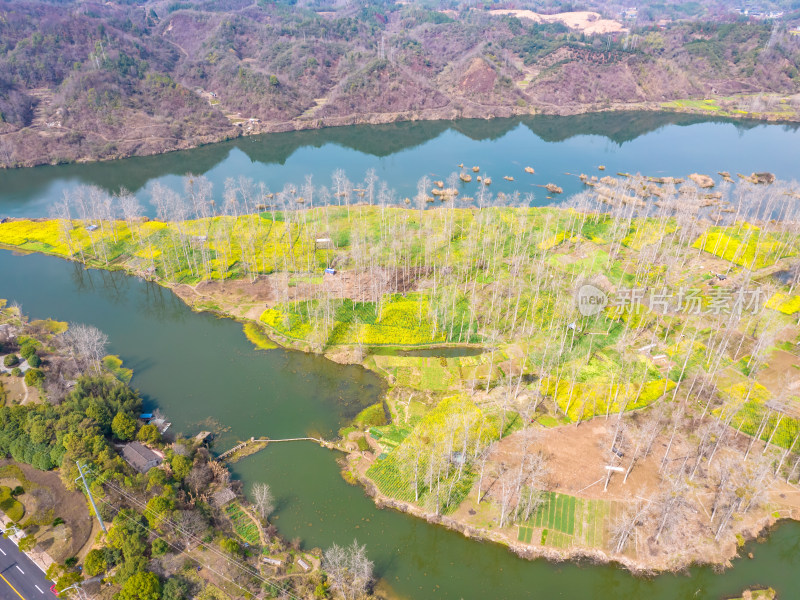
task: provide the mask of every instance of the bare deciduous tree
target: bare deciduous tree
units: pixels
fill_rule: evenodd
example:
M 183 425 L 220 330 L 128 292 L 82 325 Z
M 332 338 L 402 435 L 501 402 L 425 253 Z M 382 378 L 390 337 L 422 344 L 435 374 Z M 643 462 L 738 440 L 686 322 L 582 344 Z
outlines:
M 198 510 L 180 510 L 178 515 L 177 520 L 179 526 L 178 530 L 183 541 L 188 550 L 200 542 L 199 536 L 207 530 L 209 525 L 204 516 Z
M 635 538 L 637 528 L 642 525 L 649 510 L 651 504 L 640 501 L 633 505 L 628 505 L 618 519 L 613 522 L 610 527 L 611 543 L 613 549 L 615 553 L 622 553 L 629 545 L 631 540 Z
M 323 567 L 331 582 L 331 588 L 342 598 L 346 600 L 353 600 L 364 596 L 373 575 L 373 563 L 366 556 L 365 546 L 360 546 L 355 538 L 351 546 L 341 547 L 335 544 L 323 553 Z
M 258 483 L 253 486 L 254 505 L 261 518 L 267 518 L 271 514 L 275 507 L 274 498 L 270 486 L 264 483 Z
M 690 513 L 695 511 L 694 505 L 689 496 L 689 485 L 683 477 L 676 477 L 671 481 L 668 489 L 664 490 L 656 500 L 657 525 L 654 540 L 657 544 L 661 541 L 666 544 L 672 544 L 675 540 L 676 534 L 687 522 Z

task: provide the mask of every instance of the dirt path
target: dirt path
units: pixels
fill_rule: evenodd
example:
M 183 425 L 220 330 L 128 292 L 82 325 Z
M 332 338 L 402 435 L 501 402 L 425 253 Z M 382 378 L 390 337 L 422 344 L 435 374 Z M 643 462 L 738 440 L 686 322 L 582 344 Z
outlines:
M 29 127 L 41 130 L 46 129 L 45 115 L 46 109 L 49 109 L 52 105 L 53 95 L 52 91 L 45 88 L 37 88 L 30 91 L 30 94 L 37 99 L 37 101 L 31 123 Z
M 171 30 L 172 32 L 173 24 L 171 22 L 161 36 L 163 40 L 175 47 L 183 54 L 185 58 L 189 58 L 188 52 L 181 46 L 177 43 L 171 40 L 166 36 Z

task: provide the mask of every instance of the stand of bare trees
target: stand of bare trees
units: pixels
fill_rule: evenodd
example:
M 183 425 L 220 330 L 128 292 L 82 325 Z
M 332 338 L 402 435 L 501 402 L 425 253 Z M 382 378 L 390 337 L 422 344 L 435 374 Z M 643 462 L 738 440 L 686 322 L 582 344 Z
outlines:
M 792 294 L 800 280 L 797 183 L 721 185 L 713 192 L 670 178 L 604 177 L 557 208 L 505 210 L 505 207 L 533 201 L 531 196 L 492 194 L 486 184 L 473 189 L 473 204 L 445 189 L 425 176 L 417 182 L 417 193 L 398 209 L 396 195 L 372 170 L 360 184 L 336 169 L 328 186 L 316 185 L 310 176 L 273 194 L 264 184 L 241 177 L 227 180 L 218 203 L 210 183 L 202 177 L 186 176 L 182 191 L 153 185 L 151 199 L 157 223 L 144 223 L 141 205 L 125 190 L 111 196 L 96 188 L 76 187 L 52 211 L 59 220 L 59 239 L 77 259 L 109 264 L 120 259 L 172 282 L 233 278 L 255 281 L 268 275 L 274 293 L 270 301 L 282 307 L 285 323 L 304 318 L 307 322 L 303 340 L 319 351 L 337 343 L 343 322 L 351 323 L 359 350 L 367 346 L 359 328 L 365 324 L 364 305 L 374 310 L 369 318 L 380 323 L 393 296 L 415 294 L 420 299 L 413 313 L 403 316 L 429 338 L 416 342 L 480 343 L 486 348 L 485 369 L 464 382 L 462 392 L 486 399 L 503 439 L 508 423 L 521 415 L 525 431 L 514 435 L 530 436 L 530 423 L 543 413 L 578 425 L 590 418 L 606 418 L 612 438 L 604 441 L 605 486 L 629 485 L 643 463 L 656 461 L 660 480 L 659 492 L 633 506 L 612 530 L 618 553 L 647 533 L 653 545 L 680 544 L 680 522 L 709 512 L 702 525 L 718 540 L 730 532 L 732 524 L 759 505 L 767 481 L 795 482 L 800 477 L 800 433 L 787 445 L 781 437 L 788 421 L 797 420 L 787 384 L 767 402 L 760 382 L 787 319 L 762 308 L 777 291 Z M 500 526 L 529 520 L 546 489 L 547 462 L 531 440 L 521 444 L 521 456 L 513 462 L 493 461 L 489 425 L 481 411 L 453 410 L 434 432 L 413 432 L 396 451 L 404 477 L 413 482 L 414 498 L 436 514 L 449 510 L 465 477 L 476 475 L 478 503 L 490 496 L 498 504 Z M 607 293 L 638 290 L 641 310 L 615 306 L 596 315 L 581 315 L 575 305 L 574 293 L 588 283 Z M 70 340 L 73 358 L 95 365 L 103 357 L 96 340 Z M 512 368 L 498 374 L 503 347 L 512 341 L 520 346 Z M 299 288 L 297 280 L 318 275 L 325 266 L 347 273 Z M 765 266 L 781 264 L 786 280 L 782 287 Z M 447 190 L 458 190 L 461 180 L 456 172 L 447 178 Z M 127 258 L 118 256 L 123 231 L 128 230 Z M 739 385 L 734 394 L 727 374 L 734 369 Z M 683 288 L 686 280 L 703 287 L 702 293 Z M 776 456 L 769 450 L 781 439 L 782 448 Z
M 92 371 L 99 374 L 102 360 L 105 356 L 108 336 L 94 326 L 72 323 L 67 330 L 60 337 L 62 343 L 66 345 L 69 355 L 81 371 Z
M 342 547 L 334 544 L 324 552 L 322 566 L 330 581 L 332 590 L 341 598 L 348 600 L 355 600 L 365 596 L 373 577 L 373 563 L 367 558 L 365 546 L 361 545 L 355 539 L 350 546 Z

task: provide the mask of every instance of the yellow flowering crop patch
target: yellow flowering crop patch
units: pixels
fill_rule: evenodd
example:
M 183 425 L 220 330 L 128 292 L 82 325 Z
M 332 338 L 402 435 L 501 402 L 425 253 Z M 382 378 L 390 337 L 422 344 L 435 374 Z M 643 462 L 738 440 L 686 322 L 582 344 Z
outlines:
M 483 447 L 500 436 L 497 417 L 485 415 L 471 400 L 461 397 L 451 397 L 443 400 L 432 410 L 422 418 L 411 433 L 385 457 L 378 460 L 368 469 L 367 474 L 385 495 L 412 502 L 418 497 L 420 502 L 425 503 L 434 492 L 426 488 L 424 474 L 431 454 L 428 450 L 438 448 L 440 452 L 449 439 L 463 440 L 467 449 L 465 460 L 469 463 L 476 447 Z M 454 494 L 453 498 L 441 498 L 441 512 L 446 514 L 454 510 L 463 498 L 463 494 Z M 455 461 L 449 459 L 443 467 L 445 480 L 460 471 Z M 466 477 L 467 491 L 471 480 Z M 459 419 L 453 420 L 452 415 L 459 415 Z
M 39 221 L 29 220 L 20 220 L 0 224 L 0 243 L 28 250 L 68 257 L 84 255 L 88 258 L 107 257 L 110 261 L 120 255 L 131 240 L 131 234 L 126 223 L 119 221 L 106 223 L 91 232 L 80 221 L 50 220 Z
M 387 298 L 379 316 L 376 303 L 354 303 L 349 300 L 336 301 L 330 306 L 335 316 L 326 340 L 311 340 L 311 336 L 327 335 L 313 325 L 321 326 L 317 313 L 320 307 L 317 301 L 303 302 L 296 304 L 279 304 L 265 311 L 261 317 L 261 321 L 286 336 L 307 341 L 323 341 L 328 345 L 418 345 L 445 342 L 447 332 L 434 329 L 429 316 L 429 298 L 422 294 L 410 294 L 406 297 L 394 296 Z
M 136 222 L 129 228 L 125 221 L 89 223 L 58 220 L 21 220 L 0 224 L 0 243 L 26 250 L 106 262 L 124 257 L 152 260 L 156 258 L 170 261 L 169 268 L 164 270 L 172 280 L 189 281 L 240 274 L 245 267 L 248 272 L 267 273 L 278 270 L 305 271 L 319 268 L 328 257 L 316 250 L 312 237 L 301 225 L 262 219 L 256 215 L 244 215 L 238 218 L 227 216 L 168 223 L 156 221 Z M 215 273 L 199 272 L 198 267 L 203 261 L 200 253 L 205 253 L 206 264 L 214 265 Z M 87 225 L 94 225 L 97 229 L 87 229 Z
M 285 336 L 300 340 L 306 340 L 312 331 L 312 325 L 308 319 L 304 319 L 299 315 L 287 311 L 285 312 L 276 307 L 265 310 L 260 317 L 261 321 Z
M 637 251 L 642 249 L 642 247 L 656 243 L 665 235 L 674 232 L 677 228 L 674 223 L 667 223 L 662 227 L 660 221 L 653 219 L 639 221 L 637 225 L 633 226 L 628 234 L 622 241 L 623 244 Z
M 150 235 L 158 232 L 168 227 L 168 224 L 158 221 L 147 221 L 134 226 L 134 230 L 138 231 L 143 235 Z
M 255 323 L 249 322 L 244 324 L 243 329 L 247 339 L 253 343 L 258 348 L 266 350 L 273 349 L 278 347 L 265 333 L 261 327 Z
M 542 250 L 547 250 L 557 246 L 569 237 L 569 233 L 564 231 L 548 237 L 544 239 L 538 244 L 538 248 Z
M 382 371 L 391 374 L 398 384 L 422 390 L 437 390 L 442 391 L 450 389 L 461 381 L 460 357 L 454 357 L 443 359 L 439 357 L 395 356 L 375 355 L 373 358 L 377 367 Z
M 148 259 L 148 260 L 157 258 L 163 253 L 159 250 L 153 247 L 148 247 L 150 248 L 145 248 L 136 252 L 134 256 L 141 258 Z
M 20 220 L 0 224 L 0 243 L 19 248 L 66 256 L 71 254 L 63 243 L 61 229 L 64 225 L 63 221 L 50 220 L 44 221 Z
M 571 421 L 584 420 L 600 415 L 617 413 L 624 406 L 626 410 L 633 410 L 647 406 L 675 387 L 675 382 L 668 379 L 658 379 L 649 381 L 643 385 L 636 383 L 620 384 L 608 378 L 599 378 L 583 383 L 577 382 L 571 386 L 569 380 L 550 378 L 541 381 L 541 390 L 544 395 L 554 397 L 560 409 Z
M 788 315 L 796 313 L 800 310 L 800 295 L 795 295 L 791 296 L 780 292 L 773 295 L 766 304 L 767 307 Z
M 758 227 L 745 223 L 727 227 L 713 227 L 694 242 L 693 247 L 710 253 L 735 264 L 749 268 L 758 269 L 768 266 L 780 259 L 797 254 L 797 250 L 793 247 L 784 243 L 771 234 L 762 232 Z
M 748 435 L 753 436 L 759 434 L 761 439 L 783 448 L 789 448 L 794 442 L 800 430 L 800 421 L 788 415 L 782 415 L 766 406 L 767 401 L 771 398 L 770 392 L 763 386 L 757 383 L 751 387 L 750 383 L 742 382 L 733 385 L 723 390 L 723 394 L 729 401 L 723 406 L 712 411 L 717 415 L 721 411 L 736 410 L 730 426 Z

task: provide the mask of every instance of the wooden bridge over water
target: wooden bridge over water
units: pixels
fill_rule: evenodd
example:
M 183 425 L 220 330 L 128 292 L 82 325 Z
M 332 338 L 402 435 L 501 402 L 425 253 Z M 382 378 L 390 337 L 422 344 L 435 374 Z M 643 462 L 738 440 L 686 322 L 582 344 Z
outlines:
M 334 449 L 336 447 L 334 443 L 324 440 L 320 438 L 310 437 L 284 438 L 282 439 L 260 438 L 251 437 L 250 439 L 242 442 L 219 455 L 216 459 L 221 461 L 232 455 L 236 452 L 254 443 L 261 443 L 267 445 L 271 443 L 302 441 L 312 441 L 317 443 L 321 446 Z

